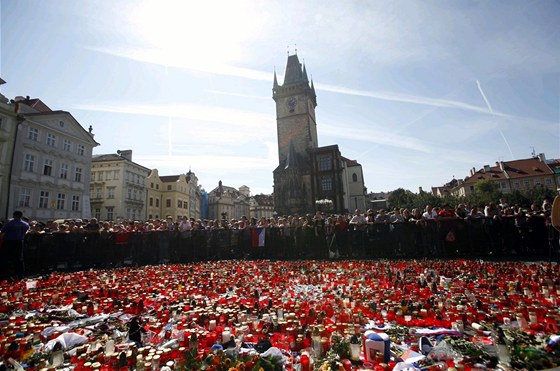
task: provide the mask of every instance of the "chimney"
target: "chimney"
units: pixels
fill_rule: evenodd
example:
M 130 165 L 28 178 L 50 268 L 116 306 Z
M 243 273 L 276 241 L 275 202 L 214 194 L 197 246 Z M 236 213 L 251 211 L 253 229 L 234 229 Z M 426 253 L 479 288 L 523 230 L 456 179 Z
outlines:
M 470 169 L 470 175 L 473 176 L 474 176 L 475 172 L 476 174 L 476 170 L 474 167 Z
M 501 160 L 498 164 L 499 168 L 500 166 L 501 171 L 505 171 L 505 163 L 502 161 Z
M 132 161 L 132 150 L 118 150 L 117 153 L 118 154 L 122 157 L 130 161 Z
M 488 165 L 484 165 L 484 172 L 489 172 L 490 170 L 490 166 Z
M 421 185 L 419 188 L 419 193 L 423 193 L 423 189 Z
M 539 161 L 544 163 L 546 161 L 545 154 L 543 153 L 539 153 L 538 156 Z

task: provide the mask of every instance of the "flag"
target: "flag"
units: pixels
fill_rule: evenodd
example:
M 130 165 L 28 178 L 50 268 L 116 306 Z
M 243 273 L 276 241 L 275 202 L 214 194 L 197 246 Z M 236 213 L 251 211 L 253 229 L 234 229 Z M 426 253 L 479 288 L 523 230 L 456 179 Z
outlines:
M 252 246 L 255 247 L 264 247 L 265 245 L 265 228 L 263 227 L 256 227 L 252 229 Z

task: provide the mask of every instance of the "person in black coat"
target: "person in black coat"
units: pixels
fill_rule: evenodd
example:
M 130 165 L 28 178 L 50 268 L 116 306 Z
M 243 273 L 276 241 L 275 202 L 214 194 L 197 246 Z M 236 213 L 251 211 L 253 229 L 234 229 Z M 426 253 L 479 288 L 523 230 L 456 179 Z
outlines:
M 146 331 L 140 324 L 140 319 L 136 316 L 131 319 L 131 320 L 129 324 L 129 340 L 134 341 L 137 346 L 140 347 L 142 346 L 142 334 L 147 332 Z

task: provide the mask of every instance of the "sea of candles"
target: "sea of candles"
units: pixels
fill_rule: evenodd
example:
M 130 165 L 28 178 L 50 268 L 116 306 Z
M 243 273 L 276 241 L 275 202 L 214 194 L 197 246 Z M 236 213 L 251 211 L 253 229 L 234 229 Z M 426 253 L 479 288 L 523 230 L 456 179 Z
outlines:
M 559 316 L 560 274 L 557 265 L 544 263 L 470 261 L 466 260 L 435 261 L 263 261 L 217 261 L 178 265 L 164 265 L 66 273 L 59 272 L 15 282 L 2 282 L 0 294 L 0 351 L 5 363 L 11 357 L 33 369 L 49 367 L 51 360 L 41 359 L 45 344 L 65 333 L 77 333 L 85 336 L 88 342 L 64 348 L 64 365 L 79 370 L 95 370 L 94 363 L 98 363 L 107 370 L 137 367 L 139 353 L 145 369 L 149 362 L 151 369 L 176 368 L 184 351 L 193 348 L 202 356 L 212 353 L 214 345 L 232 341 L 256 344 L 263 339 L 282 350 L 289 360 L 283 367 L 289 369 L 294 362 L 301 368 L 301 354 L 306 351 L 303 364 L 326 355 L 333 333 L 339 333 L 348 338 L 357 334 L 362 336 L 367 329 L 379 330 L 387 326 L 397 326 L 412 329 L 444 328 L 462 333 L 487 323 L 516 326 L 530 333 L 558 334 Z M 130 319 L 136 316 L 141 319 L 145 346 L 127 341 L 126 332 Z M 352 363 L 351 370 L 365 368 L 362 363 Z M 418 351 L 417 344 L 403 344 Z M 352 357 L 357 358 L 355 347 Z

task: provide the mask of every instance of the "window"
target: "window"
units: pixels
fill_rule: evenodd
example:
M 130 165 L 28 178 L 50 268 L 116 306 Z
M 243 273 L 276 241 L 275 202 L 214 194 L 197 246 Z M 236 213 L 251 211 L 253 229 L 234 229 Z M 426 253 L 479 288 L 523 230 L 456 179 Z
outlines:
M 171 207 L 171 199 L 166 199 L 166 207 L 169 208 Z
M 138 199 L 138 192 L 135 188 L 133 191 L 133 199 L 136 200 Z
M 149 200 L 149 206 L 153 206 L 153 197 L 150 197 Z
M 524 186 L 525 188 L 529 188 L 530 184 L 530 181 L 528 180 L 524 180 Z
M 29 172 L 33 172 L 34 170 L 35 156 L 30 154 L 26 154 L 25 156 L 24 165 L 24 171 Z
M 539 178 L 535 178 L 534 180 L 534 184 L 537 185 L 541 185 L 541 179 Z
M 68 139 L 64 139 L 63 142 L 63 150 L 69 152 L 71 151 L 71 143 Z
M 133 189 L 129 188 L 127 190 L 128 195 L 128 199 L 132 199 L 132 190 Z
M 186 201 L 183 202 L 183 207 L 184 209 L 188 209 L 188 202 Z
M 38 208 L 48 208 L 49 200 L 49 192 L 47 191 L 40 191 L 39 202 Z
M 159 199 L 157 198 L 155 199 L 156 203 L 156 207 L 159 207 L 160 205 Z
M 152 181 L 150 184 L 150 188 L 154 189 L 152 188 L 154 188 L 154 184 Z
M 55 147 L 56 145 L 56 136 L 54 134 L 48 133 L 47 132 L 47 137 L 46 144 L 49 146 Z
M 545 184 L 548 186 L 552 186 L 552 179 L 550 178 L 546 178 L 545 180 Z
M 127 219 L 131 219 L 131 210 L 132 209 L 128 208 L 126 210 L 126 217 Z
M 107 219 L 109 220 L 113 220 L 114 212 L 114 207 L 107 207 Z
M 81 182 L 82 176 L 82 168 L 76 166 L 74 176 L 74 181 L 77 182 Z
M 319 170 L 322 171 L 327 171 L 331 170 L 331 155 L 320 155 L 318 159 Z
M 177 206 L 178 208 L 182 208 L 183 203 L 181 202 L 183 201 L 179 200 L 177 202 Z
M 514 181 L 513 185 L 514 187 L 514 189 L 519 189 L 520 185 L 519 181 Z
M 57 196 L 57 201 L 56 206 L 57 210 L 64 210 L 65 206 L 65 201 L 66 195 L 63 193 L 58 193 Z
M 28 188 L 22 188 L 21 190 L 19 199 L 18 204 L 19 207 L 28 207 L 30 206 L 31 190 Z
M 50 176 L 52 175 L 53 161 L 49 159 L 45 159 L 44 162 L 43 171 L 43 175 Z
M 96 190 L 96 198 L 102 198 L 102 189 L 101 187 L 97 187 Z
M 156 190 L 159 190 L 159 184 L 156 184 Z
M 77 154 L 81 156 L 84 156 L 85 152 L 85 148 L 84 145 L 78 144 L 77 147 Z
M 321 177 L 321 189 L 324 191 L 331 191 L 332 189 L 332 179 L 327 177 L 323 177 L 322 179 Z
M 100 208 L 96 208 L 94 211 L 94 217 L 99 220 L 101 219 L 101 210 Z
M 119 180 L 120 172 L 119 170 L 114 170 L 113 173 L 113 179 L 115 180 Z
M 99 181 L 103 181 L 103 171 L 98 171 L 97 174 L 97 180 Z
M 108 187 L 107 190 L 108 193 L 107 196 L 108 199 L 114 199 L 115 197 L 115 187 Z
M 112 172 L 110 171 L 106 171 L 105 174 L 105 180 L 112 180 Z
M 28 131 L 28 135 L 27 137 L 29 140 L 36 141 L 38 140 L 38 136 L 39 132 L 38 129 L 30 127 L 29 127 Z
M 502 189 L 506 189 L 507 187 L 507 186 L 506 182 L 501 182 L 500 185 Z
M 63 179 L 67 179 L 68 177 L 68 164 L 64 164 L 63 162 L 60 167 L 60 178 Z
M 167 189 L 168 191 L 172 190 L 172 185 L 167 185 Z
M 80 196 L 76 195 L 73 195 L 72 198 L 72 203 L 71 210 L 74 211 L 79 211 L 80 200 Z
M 358 180 L 357 174 L 355 173 L 353 173 L 352 177 L 352 181 L 355 182 L 359 181 Z

